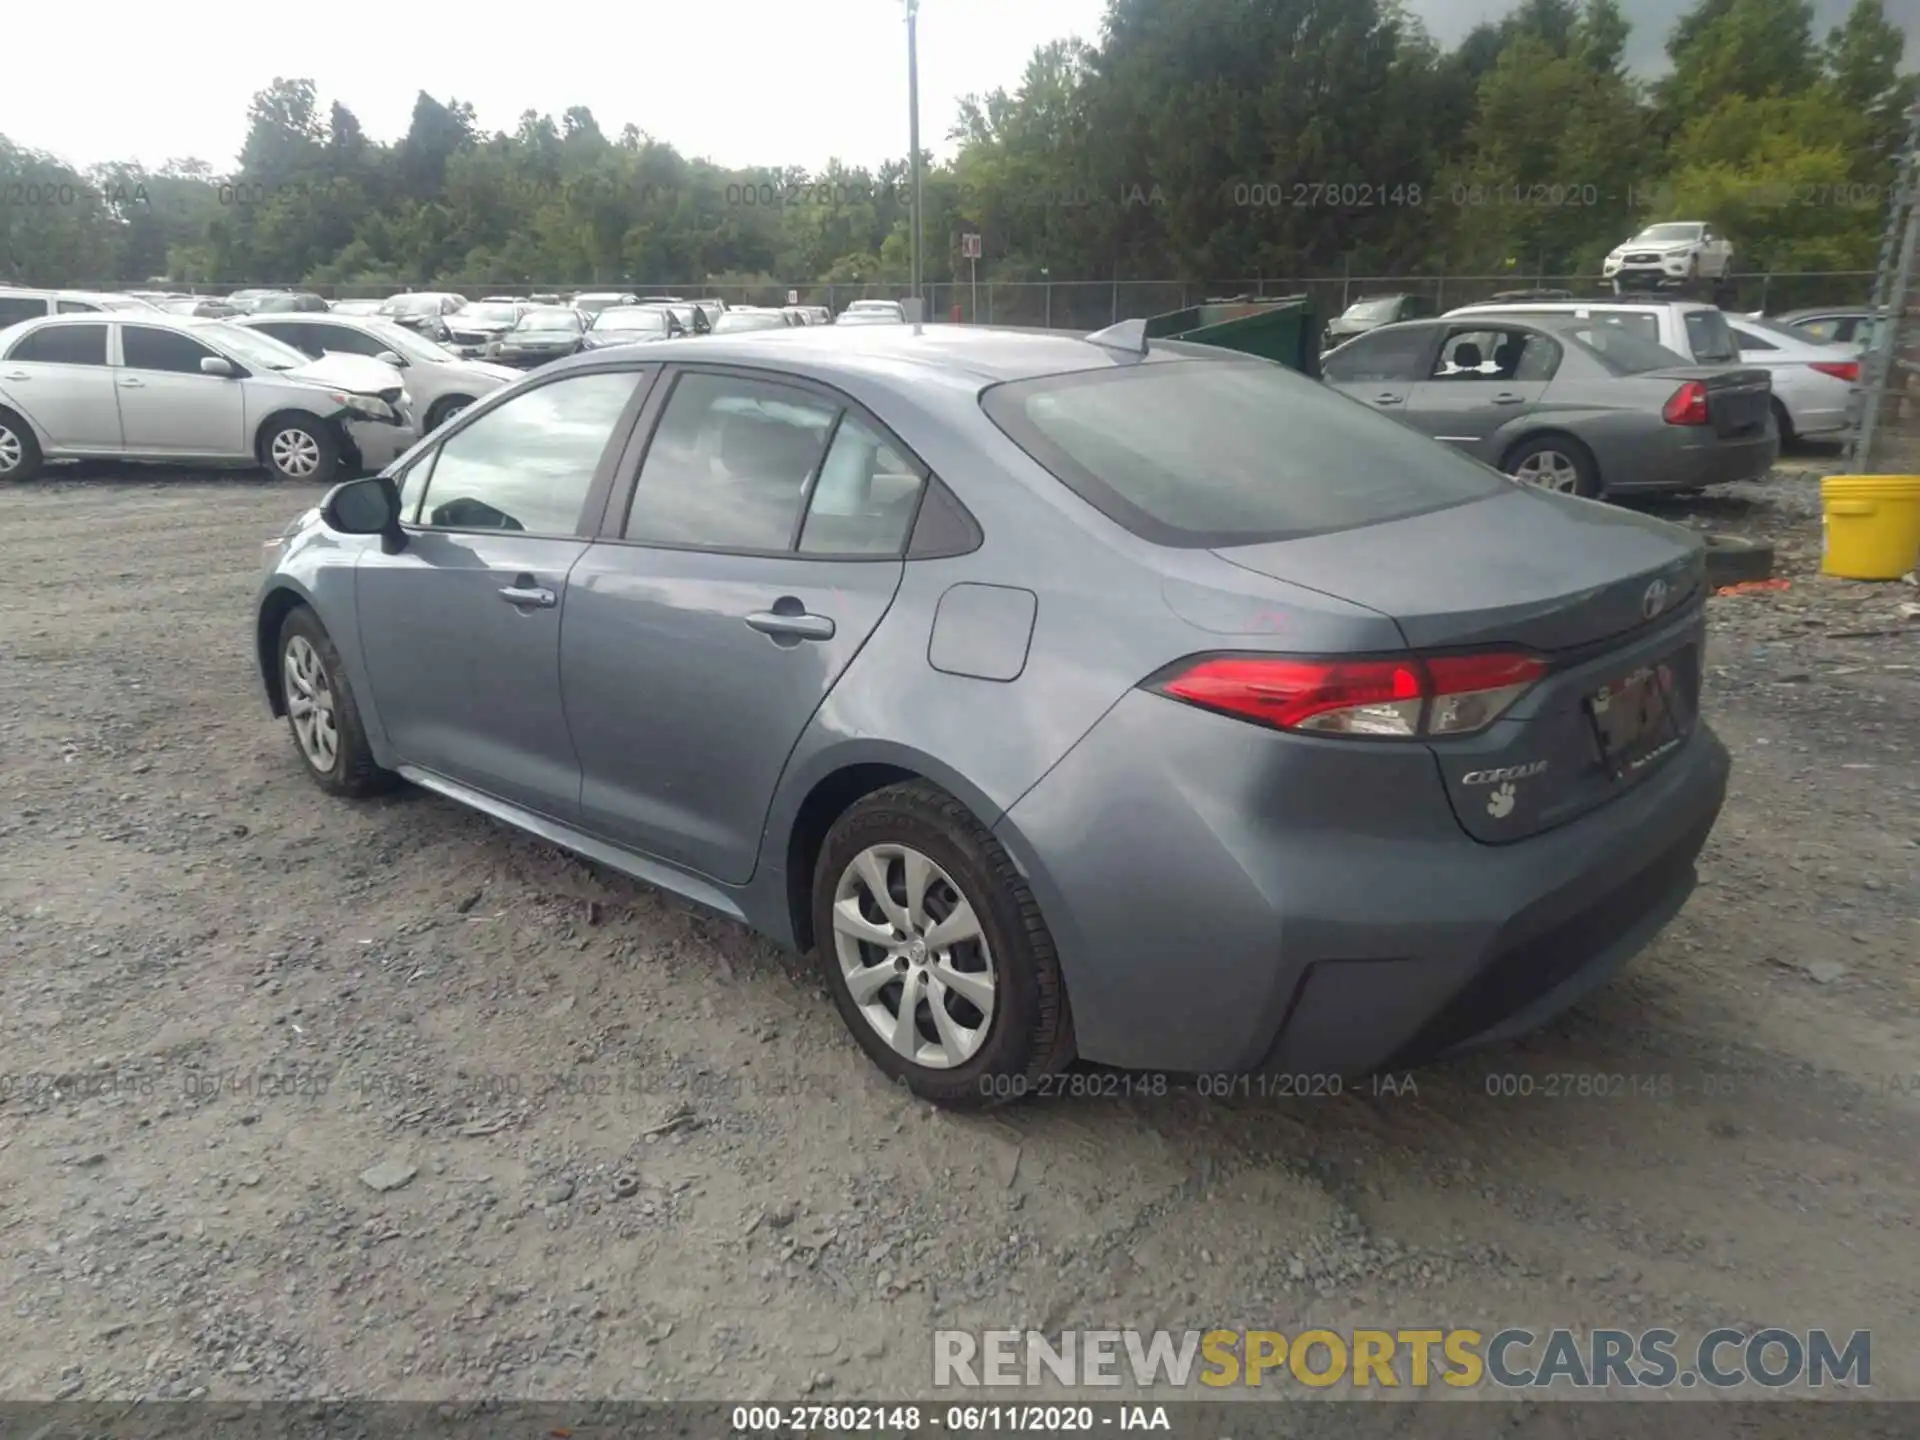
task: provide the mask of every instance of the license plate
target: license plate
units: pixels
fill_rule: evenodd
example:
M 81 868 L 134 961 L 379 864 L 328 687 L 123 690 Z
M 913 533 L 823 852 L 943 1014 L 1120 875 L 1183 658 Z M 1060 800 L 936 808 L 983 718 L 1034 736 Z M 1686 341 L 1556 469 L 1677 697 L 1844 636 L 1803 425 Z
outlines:
M 1592 693 L 1586 704 L 1601 762 L 1619 779 L 1638 772 L 1684 741 L 1690 724 L 1686 703 L 1670 661 L 1654 665 L 1640 668 Z

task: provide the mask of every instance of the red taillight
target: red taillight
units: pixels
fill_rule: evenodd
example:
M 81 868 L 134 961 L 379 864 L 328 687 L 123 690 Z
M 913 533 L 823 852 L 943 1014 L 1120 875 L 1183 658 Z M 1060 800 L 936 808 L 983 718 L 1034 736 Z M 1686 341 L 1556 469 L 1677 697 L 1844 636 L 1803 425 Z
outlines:
M 1850 384 L 1858 383 L 1860 368 L 1858 361 L 1845 362 L 1814 362 L 1810 364 L 1811 369 Z
M 1150 685 L 1156 692 L 1208 709 L 1276 728 L 1316 734 L 1395 738 L 1472 733 L 1499 717 L 1547 671 L 1546 662 L 1525 653 L 1497 652 L 1442 657 L 1344 660 L 1241 655 L 1201 659 Z
M 1663 407 L 1663 418 L 1667 423 L 1677 425 L 1704 425 L 1709 423 L 1708 394 L 1705 384 L 1699 381 L 1688 381 L 1675 391 Z

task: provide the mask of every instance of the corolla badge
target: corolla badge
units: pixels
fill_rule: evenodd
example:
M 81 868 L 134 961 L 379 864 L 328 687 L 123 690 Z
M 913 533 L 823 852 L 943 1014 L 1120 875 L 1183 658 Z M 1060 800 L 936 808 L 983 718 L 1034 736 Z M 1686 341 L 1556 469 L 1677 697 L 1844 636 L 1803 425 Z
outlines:
M 1551 762 L 1540 760 L 1524 764 L 1506 767 L 1469 771 L 1461 777 L 1460 784 L 1467 786 L 1476 786 L 1516 781 L 1537 776 L 1548 769 Z
M 1641 606 L 1643 617 L 1650 620 L 1658 616 L 1667 605 L 1669 590 L 1668 583 L 1663 579 L 1657 579 L 1648 585 L 1642 596 Z

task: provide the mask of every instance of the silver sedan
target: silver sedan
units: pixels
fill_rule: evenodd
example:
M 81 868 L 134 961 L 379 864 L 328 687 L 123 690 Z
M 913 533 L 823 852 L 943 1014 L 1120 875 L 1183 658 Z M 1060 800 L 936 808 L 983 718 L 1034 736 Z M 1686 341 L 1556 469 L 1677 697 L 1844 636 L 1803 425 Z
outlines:
M 484 395 L 520 377 L 518 371 L 486 361 L 467 359 L 387 318 L 309 314 L 253 315 L 237 322 L 273 337 L 313 358 L 343 354 L 374 358 L 402 371 L 417 414 L 422 417 L 422 433 L 432 431 Z
M 341 468 L 379 469 L 417 439 L 403 379 L 394 368 L 371 359 L 340 354 L 316 362 L 263 334 L 227 322 L 172 316 L 156 310 L 146 314 L 63 315 L 25 322 L 0 332 L 0 480 L 30 478 L 46 459 L 107 457 L 149 461 L 258 463 L 282 479 L 328 480 Z

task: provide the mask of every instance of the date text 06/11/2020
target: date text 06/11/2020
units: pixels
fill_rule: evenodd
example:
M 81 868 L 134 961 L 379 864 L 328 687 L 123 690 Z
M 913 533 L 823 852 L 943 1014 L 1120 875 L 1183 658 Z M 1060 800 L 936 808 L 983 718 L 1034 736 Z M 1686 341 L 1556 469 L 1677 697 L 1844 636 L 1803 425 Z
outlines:
M 930 1406 L 902 1402 L 734 1406 L 730 1416 L 730 1430 L 740 1435 L 828 1432 L 872 1432 L 896 1435 L 933 1431 L 960 1435 L 1016 1433 L 1089 1433 L 1099 1430 L 1168 1432 L 1174 1429 L 1165 1406 L 1133 1404 L 1006 1404 Z

